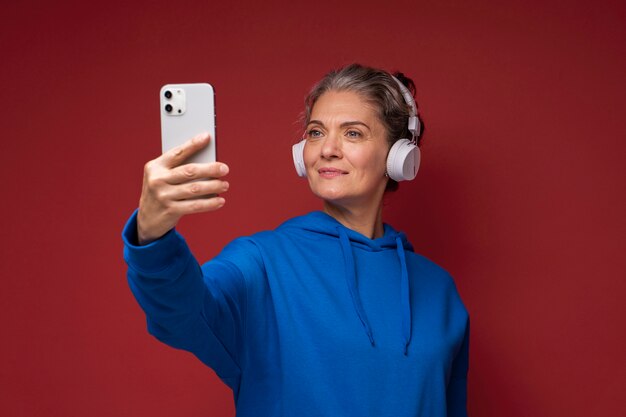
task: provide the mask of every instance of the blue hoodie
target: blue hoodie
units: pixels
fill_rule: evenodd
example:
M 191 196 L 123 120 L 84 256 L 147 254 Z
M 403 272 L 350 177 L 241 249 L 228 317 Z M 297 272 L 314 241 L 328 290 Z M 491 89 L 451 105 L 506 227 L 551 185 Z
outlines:
M 215 258 L 202 266 L 198 264 L 182 237 L 174 230 L 149 245 L 137 246 L 135 212 L 123 231 L 130 288 L 147 316 L 149 332 L 164 343 L 193 353 L 216 373 L 233 391 L 238 417 L 288 416 L 423 417 L 466 416 L 466 379 L 468 368 L 469 321 L 467 312 L 448 273 L 424 257 L 416 254 L 404 234 L 385 224 L 383 237 L 373 240 L 347 228 L 322 211 L 288 220 L 277 229 L 234 240 Z

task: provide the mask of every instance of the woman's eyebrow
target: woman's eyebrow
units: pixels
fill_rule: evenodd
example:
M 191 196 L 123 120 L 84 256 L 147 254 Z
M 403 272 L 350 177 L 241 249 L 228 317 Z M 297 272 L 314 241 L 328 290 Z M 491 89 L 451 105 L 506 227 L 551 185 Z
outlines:
M 344 122 L 339 126 L 343 128 L 345 128 L 346 127 L 358 125 L 366 127 L 369 130 L 371 130 L 369 126 L 363 122 L 359 121 L 346 121 L 348 122 Z
M 308 122 L 307 125 L 308 126 L 312 124 L 320 125 L 321 127 L 325 127 L 323 123 L 321 121 L 317 120 L 312 120 Z
M 351 126 L 355 126 L 358 125 L 366 127 L 369 130 L 371 130 L 369 126 L 363 122 L 359 121 L 347 121 L 340 124 L 340 127 L 343 128 Z M 312 120 L 306 125 L 308 126 L 312 124 L 318 125 L 325 128 L 325 127 L 324 123 L 318 120 Z

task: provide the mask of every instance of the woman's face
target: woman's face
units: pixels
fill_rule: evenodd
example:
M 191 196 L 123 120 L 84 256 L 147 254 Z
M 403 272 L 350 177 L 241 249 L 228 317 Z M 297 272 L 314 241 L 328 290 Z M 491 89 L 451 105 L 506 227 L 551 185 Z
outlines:
M 383 195 L 388 178 L 385 176 L 386 162 L 389 146 L 385 129 L 372 106 L 356 93 L 344 91 L 329 91 L 320 96 L 312 110 L 310 120 L 306 128 L 306 144 L 304 150 L 304 160 L 310 187 L 314 194 L 330 203 L 342 206 L 378 207 Z

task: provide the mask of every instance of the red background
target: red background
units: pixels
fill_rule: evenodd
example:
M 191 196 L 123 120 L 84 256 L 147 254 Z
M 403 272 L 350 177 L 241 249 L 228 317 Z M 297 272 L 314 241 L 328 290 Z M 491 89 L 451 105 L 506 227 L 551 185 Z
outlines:
M 1 47 L 2 195 L 1 283 L 0 408 L 1 416 L 233 416 L 232 396 L 215 375 L 192 356 L 160 344 L 146 333 L 144 317 L 126 286 L 120 231 L 139 199 L 143 164 L 159 154 L 158 90 L 164 83 L 210 81 L 217 89 L 219 156 L 232 167 L 226 207 L 218 213 L 185 219 L 180 226 L 198 258 L 205 261 L 234 237 L 277 226 L 284 219 L 320 207 L 293 170 L 289 148 L 301 132 L 297 122 L 305 93 L 328 69 L 355 61 L 392 70 L 399 69 L 414 78 L 427 131 L 423 145 L 424 165 L 417 179 L 389 198 L 384 219 L 407 232 L 419 251 L 451 271 L 472 317 L 469 407 L 472 416 L 585 416 L 626 415 L 623 394 L 626 386 L 625 263 L 626 39 L 626 7 L 624 1 L 398 1 L 345 3 L 325 0 L 305 2 L 192 2 L 5 2 L 2 7 Z

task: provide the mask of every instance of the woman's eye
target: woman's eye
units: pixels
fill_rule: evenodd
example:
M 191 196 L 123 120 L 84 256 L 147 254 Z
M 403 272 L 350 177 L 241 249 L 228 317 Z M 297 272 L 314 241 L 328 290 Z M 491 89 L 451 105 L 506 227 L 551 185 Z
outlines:
M 307 132 L 307 137 L 312 138 L 316 138 L 321 137 L 322 133 L 322 132 L 316 129 L 312 129 L 308 131 Z
M 350 130 L 352 131 L 349 131 L 345 134 L 350 138 L 360 138 L 362 136 L 360 132 Z

